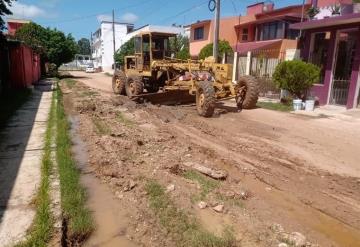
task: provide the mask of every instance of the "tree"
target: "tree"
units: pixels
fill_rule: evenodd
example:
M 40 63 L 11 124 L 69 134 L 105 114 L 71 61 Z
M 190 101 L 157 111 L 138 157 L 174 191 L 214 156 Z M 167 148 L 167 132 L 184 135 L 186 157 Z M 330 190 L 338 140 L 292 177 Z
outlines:
M 80 50 L 75 40 L 71 34 L 66 35 L 62 32 L 56 29 L 45 28 L 35 23 L 31 22 L 31 23 L 23 25 L 16 33 L 16 39 L 23 41 L 27 45 L 31 47 L 36 51 L 41 54 L 42 58 L 46 61 L 53 63 L 58 67 L 62 64 L 69 62 L 73 60 L 75 55 Z
M 180 34 L 175 37 L 170 38 L 170 50 L 175 53 L 175 56 L 176 58 L 185 60 L 190 58 L 189 47 L 189 38 Z
M 114 56 L 115 60 L 115 62 L 121 64 L 119 65 L 124 65 L 124 62 L 125 56 L 132 55 L 133 55 L 135 51 L 134 47 L 134 43 L 135 41 L 134 37 L 128 41 L 123 44 L 116 52 Z
M 79 52 L 80 54 L 85 55 L 91 55 L 91 50 L 90 43 L 89 39 L 85 38 L 80 38 L 82 39 L 78 40 Z
M 220 59 L 222 58 L 223 54 L 228 54 L 233 52 L 233 51 L 228 41 L 222 40 L 224 41 L 219 41 L 218 48 L 219 46 L 219 53 Z M 213 43 L 211 43 L 202 48 L 199 54 L 199 58 L 202 59 L 204 59 L 213 55 Z
M 298 60 L 294 60 L 292 61 L 285 61 L 278 64 L 273 75 L 273 79 L 276 85 L 279 89 L 283 89 L 287 90 L 292 94 L 301 99 L 303 99 L 306 95 L 307 90 L 314 84 L 319 82 L 320 78 L 320 68 L 314 64 L 308 63 Z
M 4 29 L 5 28 L 5 24 L 3 18 L 2 20 L 2 16 L 6 15 L 10 15 L 13 13 L 9 10 L 8 6 L 11 6 L 12 1 L 16 1 L 14 0 L 0 0 L 0 31 Z

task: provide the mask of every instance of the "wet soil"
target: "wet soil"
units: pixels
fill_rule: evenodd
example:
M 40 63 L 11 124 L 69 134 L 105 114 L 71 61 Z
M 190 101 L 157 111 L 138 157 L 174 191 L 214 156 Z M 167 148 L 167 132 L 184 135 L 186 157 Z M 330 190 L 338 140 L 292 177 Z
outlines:
M 343 149 L 341 143 L 349 143 L 349 133 L 335 145 L 331 140 L 333 133 L 326 133 L 319 127 L 328 119 L 303 119 L 275 112 L 268 121 L 258 121 L 251 111 L 237 113 L 231 103 L 219 106 L 216 117 L 209 119 L 199 117 L 193 106 L 168 106 L 138 105 L 121 96 L 116 96 L 97 89 L 92 89 L 79 82 L 71 89 L 62 86 L 67 113 L 79 122 L 74 127 L 86 150 L 75 149 L 75 153 L 87 153 L 88 157 L 79 158 L 84 168 L 83 182 L 89 191 L 89 207 L 93 210 L 98 227 L 87 246 L 144 246 L 172 246 L 176 244 L 161 227 L 158 220 L 148 207 L 148 200 L 144 187 L 147 179 L 155 179 L 164 186 L 175 184 L 171 197 L 178 207 L 197 217 L 204 227 L 218 235 L 227 227 L 231 225 L 240 246 L 276 246 L 280 243 L 279 232 L 272 226 L 280 224 L 285 232 L 300 232 L 308 238 L 307 246 L 360 246 L 360 177 L 354 162 L 356 158 L 335 151 Z M 182 177 L 185 162 L 195 162 L 216 169 L 226 170 L 230 176 L 203 199 L 210 205 L 225 204 L 225 213 L 216 213 L 210 208 L 198 210 L 196 196 L 202 191 L 199 183 Z M 342 132 L 351 131 L 351 124 L 343 123 Z M 358 144 L 352 142 L 347 149 L 355 150 Z M 319 132 L 322 137 L 310 135 L 306 131 Z M 237 196 L 245 191 L 249 196 L 245 198 Z M 298 124 L 309 124 L 308 131 Z M 270 114 L 263 110 L 254 110 L 261 114 Z M 278 120 L 274 119 L 273 115 L 278 116 Z M 289 123 L 294 130 L 289 130 Z
M 127 231 L 127 227 L 129 224 L 128 216 L 125 210 L 126 206 L 117 201 L 110 189 L 91 173 L 91 168 L 88 167 L 88 155 L 85 143 L 82 140 L 77 131 L 79 124 L 77 116 L 70 115 L 69 120 L 71 124 L 71 133 L 73 145 L 72 152 L 73 150 L 74 157 L 78 166 L 81 171 L 81 183 L 87 189 L 88 198 L 87 207 L 92 211 L 94 219 L 96 223 L 96 232 L 85 242 L 83 246 L 124 246 L 134 247 L 138 246 L 126 237 Z

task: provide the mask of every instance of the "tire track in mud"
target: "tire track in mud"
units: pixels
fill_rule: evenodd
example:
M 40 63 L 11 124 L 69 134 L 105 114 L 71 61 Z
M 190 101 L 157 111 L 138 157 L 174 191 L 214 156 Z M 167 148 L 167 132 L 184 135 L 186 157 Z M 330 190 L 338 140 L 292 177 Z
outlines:
M 239 141 L 234 141 L 235 137 L 225 138 L 221 137 L 217 138 L 219 132 L 215 127 L 212 131 L 200 129 L 187 121 L 176 121 L 169 124 L 169 130 L 173 133 L 184 137 L 184 139 L 202 147 L 213 150 L 220 156 L 234 161 L 239 176 L 246 174 L 255 176 L 258 181 L 255 187 L 259 186 L 258 182 L 272 187 L 276 190 L 276 196 L 270 196 L 266 195 L 265 197 L 272 206 L 274 210 L 284 210 L 290 220 L 294 221 L 306 230 L 310 235 L 314 236 L 322 242 L 331 242 L 335 243 L 339 246 L 353 246 L 360 242 L 359 228 L 356 221 L 352 221 L 347 218 L 336 215 L 336 206 L 334 206 L 335 210 L 326 208 L 322 206 L 310 204 L 305 193 L 283 188 L 285 182 L 288 188 L 295 176 L 315 176 L 322 173 L 314 168 L 309 167 L 306 162 L 296 157 L 292 157 L 288 152 L 277 145 L 265 138 L 257 137 L 249 138 L 250 142 L 259 144 L 252 150 L 240 150 L 231 146 L 239 144 Z M 323 192 L 322 199 L 328 203 L 334 203 L 341 206 L 348 205 L 348 210 L 352 211 L 352 205 L 325 193 L 326 200 Z M 310 193 L 313 197 L 317 197 L 322 192 L 316 188 Z M 262 190 L 255 189 L 261 198 L 264 194 Z M 280 179 L 283 183 L 278 184 L 271 181 Z M 302 188 L 309 190 L 303 184 Z M 264 165 L 267 161 L 271 165 Z M 261 149 L 267 150 L 261 153 Z M 279 158 L 271 155 L 281 156 Z M 301 190 L 301 186 L 297 189 Z M 233 173 L 233 168 L 230 173 Z

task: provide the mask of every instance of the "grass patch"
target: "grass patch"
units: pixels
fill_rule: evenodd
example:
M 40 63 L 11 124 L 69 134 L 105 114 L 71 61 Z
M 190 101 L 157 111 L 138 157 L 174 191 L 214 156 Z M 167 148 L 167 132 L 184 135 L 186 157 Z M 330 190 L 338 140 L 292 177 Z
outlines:
M 57 107 L 57 149 L 56 156 L 59 167 L 59 171 L 61 190 L 61 203 L 67 225 L 67 239 L 76 245 L 81 242 L 90 235 L 94 228 L 94 223 L 90 211 L 85 206 L 87 196 L 85 190 L 80 184 L 80 172 L 77 168 L 74 159 L 72 158 L 71 145 L 72 145 L 69 130 L 70 126 L 64 111 L 61 91 L 58 88 L 57 95 L 58 102 Z
M 108 72 L 105 72 L 104 74 L 110 77 L 114 76 Z
M 225 196 L 218 193 L 217 195 L 216 193 L 216 198 L 220 201 L 221 201 L 227 204 L 227 205 L 234 206 L 241 208 L 244 208 L 244 204 L 242 200 L 237 198 L 230 198 Z
M 201 188 L 201 192 L 197 195 L 193 195 L 191 199 L 194 202 L 204 200 L 209 193 L 220 186 L 220 182 L 205 176 L 195 171 L 189 170 L 184 173 L 183 176 L 187 179 L 198 182 Z
M 73 88 L 76 83 L 76 81 L 72 79 L 68 78 L 64 79 L 65 84 L 66 82 L 67 87 L 71 89 L 72 88 Z
M 92 120 L 96 128 L 96 130 L 97 134 L 102 135 L 107 135 L 111 134 L 111 130 L 110 128 L 104 121 L 97 117 L 93 117 Z
M 265 102 L 259 102 L 258 101 L 257 106 L 264 109 L 280 111 L 285 112 L 289 112 L 293 110 L 293 106 L 291 105 L 281 103 Z
M 91 90 L 83 92 L 82 92 L 80 96 L 83 97 L 90 97 L 97 96 L 100 94 L 94 91 L 89 91 Z
M 190 216 L 184 211 L 179 209 L 174 205 L 162 186 L 155 181 L 148 181 L 146 185 L 146 189 L 150 202 L 150 206 L 159 219 L 160 223 L 166 230 L 175 242 L 177 246 L 185 247 L 230 247 L 237 246 L 235 238 L 232 231 L 229 229 L 225 230 L 222 236 L 217 236 L 209 232 L 202 228 L 195 218 Z
M 56 122 L 55 107 L 55 102 L 53 96 L 52 100 L 50 113 L 45 136 L 45 142 L 44 153 L 42 158 L 41 171 L 41 181 L 39 189 L 37 196 L 35 200 L 35 204 L 37 209 L 36 214 L 33 225 L 30 231 L 30 233 L 25 241 L 15 246 L 19 247 L 47 246 L 47 242 L 50 240 L 54 223 L 53 218 L 50 207 L 51 201 L 49 193 L 50 189 L 50 176 L 53 165 L 51 157 L 51 150 L 52 138 Z
M 4 127 L 7 123 L 10 117 L 30 98 L 32 93 L 30 89 L 26 89 L 22 90 L 5 92 L 1 95 L 0 96 L 0 128 Z
M 128 127 L 133 127 L 135 123 L 127 118 L 126 118 L 122 112 L 117 112 L 116 115 L 116 119 L 121 123 Z

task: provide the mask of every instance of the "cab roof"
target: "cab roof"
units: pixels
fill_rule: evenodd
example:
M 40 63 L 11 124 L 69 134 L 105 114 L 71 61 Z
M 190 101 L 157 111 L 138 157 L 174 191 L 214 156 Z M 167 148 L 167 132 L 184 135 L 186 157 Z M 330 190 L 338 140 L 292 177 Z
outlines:
M 160 36 L 173 37 L 177 36 L 177 34 L 165 32 L 158 32 L 144 31 L 146 32 L 141 32 L 135 36 L 151 35 L 154 36 Z

